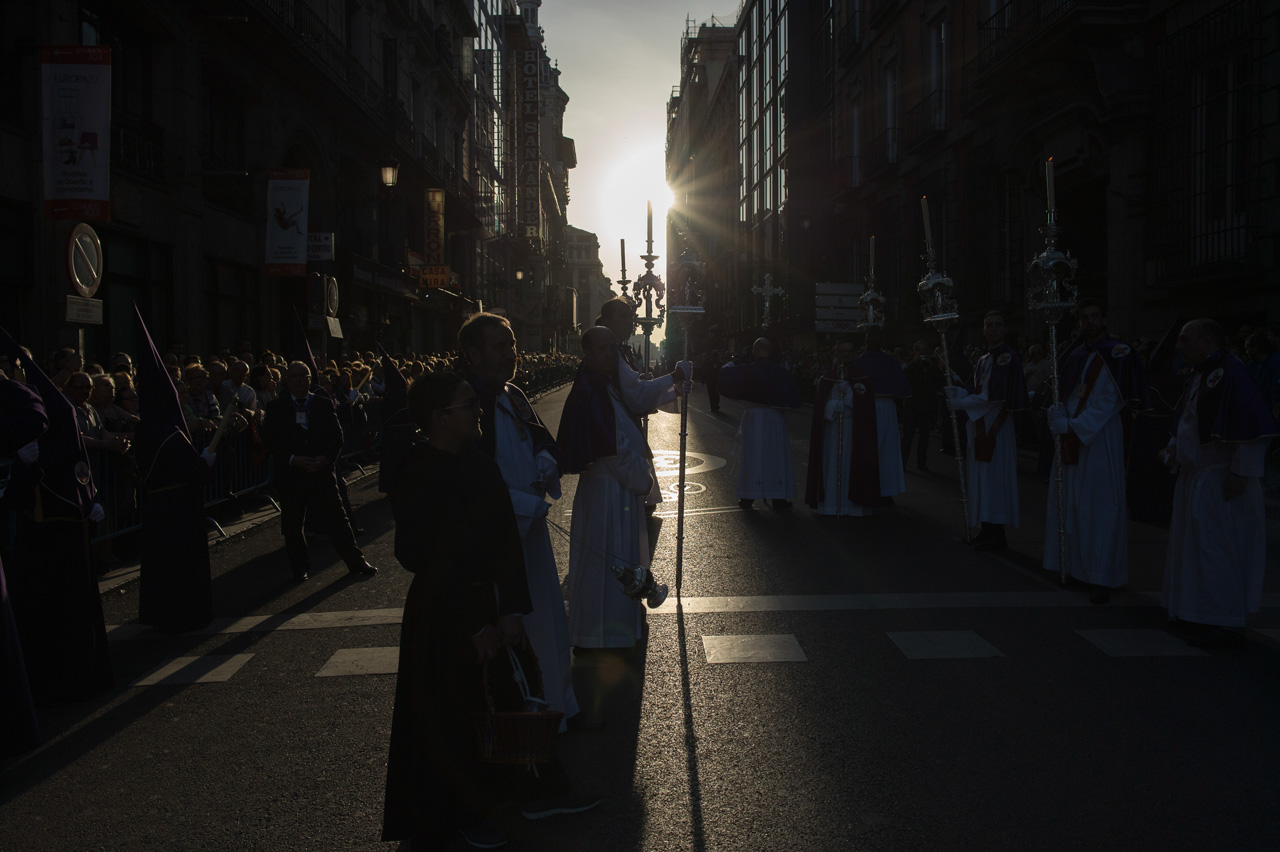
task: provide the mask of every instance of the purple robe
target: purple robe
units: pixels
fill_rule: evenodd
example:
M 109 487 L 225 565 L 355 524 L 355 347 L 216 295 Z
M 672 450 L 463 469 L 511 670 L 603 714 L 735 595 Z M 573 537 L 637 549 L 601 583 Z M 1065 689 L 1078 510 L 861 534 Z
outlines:
M 597 373 L 580 364 L 577 376 L 565 402 L 556 439 L 557 454 L 562 472 L 580 474 L 599 458 L 617 456 L 616 423 L 613 404 L 608 392 L 610 385 L 616 383 L 616 376 Z
M 1203 376 L 1198 394 L 1196 415 L 1201 445 L 1216 440 L 1241 442 L 1278 435 L 1277 426 L 1260 393 L 1241 360 L 1223 350 L 1219 350 L 1208 357 L 1194 369 Z M 1186 402 L 1186 393 L 1179 402 L 1173 418 L 1174 434 Z
M 990 362 L 990 376 L 987 387 L 988 393 L 987 399 L 991 402 L 1003 401 L 1007 410 L 1012 411 L 1027 409 L 1027 399 L 1021 358 L 1017 351 L 1006 343 L 1001 343 L 991 348 L 978 361 L 973 375 L 969 380 L 967 389 L 972 393 L 980 393 L 979 379 Z
M 879 350 L 869 350 L 855 359 L 856 367 L 871 380 L 876 396 L 904 399 L 913 395 L 910 385 L 906 378 L 902 363 L 897 357 Z
M 1083 374 L 1086 361 L 1093 352 L 1098 353 L 1124 401 L 1145 409 L 1150 407 L 1149 391 L 1140 357 L 1130 346 L 1115 338 L 1105 336 L 1091 346 L 1082 342 L 1072 348 L 1062 363 L 1060 370 L 1060 399 L 1064 401 L 1070 400 Z
M 742 365 L 727 365 L 721 368 L 719 390 L 723 396 L 758 405 L 788 408 L 799 408 L 803 403 L 794 379 L 789 370 L 783 365 L 768 359 L 760 359 L 750 364 Z

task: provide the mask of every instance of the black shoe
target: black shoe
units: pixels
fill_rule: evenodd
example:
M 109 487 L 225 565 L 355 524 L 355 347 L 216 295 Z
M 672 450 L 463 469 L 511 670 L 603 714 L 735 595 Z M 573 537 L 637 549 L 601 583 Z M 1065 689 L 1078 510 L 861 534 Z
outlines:
M 971 546 L 975 551 L 984 552 L 1000 552 L 1007 549 L 1007 541 L 1003 535 L 989 535 L 985 536 L 981 534 L 971 542 Z
M 357 575 L 374 576 L 377 572 L 377 568 L 368 563 L 365 559 L 361 558 L 358 562 L 348 564 L 348 570 L 350 574 Z
M 458 829 L 466 843 L 472 847 L 485 849 L 498 848 L 507 845 L 508 839 L 505 833 L 497 823 L 490 819 L 486 819 L 481 821 Z
M 754 500 L 745 498 L 741 498 L 743 499 L 739 499 L 738 504 L 741 508 L 745 510 L 754 508 L 753 507 Z
M 782 510 L 788 510 L 792 508 L 792 502 L 788 500 L 776 499 L 771 500 L 772 507 L 775 511 Z
M 303 582 L 309 580 L 309 574 L 307 569 L 293 569 L 293 577 L 296 582 Z
M 1089 599 L 1092 604 L 1104 604 L 1108 602 L 1110 598 L 1110 588 L 1101 585 L 1093 584 L 1090 591 Z

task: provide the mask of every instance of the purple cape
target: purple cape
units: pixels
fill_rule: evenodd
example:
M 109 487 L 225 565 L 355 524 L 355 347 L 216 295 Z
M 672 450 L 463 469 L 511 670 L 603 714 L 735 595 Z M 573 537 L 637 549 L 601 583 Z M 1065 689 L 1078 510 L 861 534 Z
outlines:
M 722 368 L 720 374 L 719 392 L 726 397 L 760 405 L 790 408 L 798 408 L 803 404 L 794 379 L 787 367 L 767 359 L 760 359 L 750 364 L 742 365 L 727 365 Z
M 1198 394 L 1196 415 L 1201 444 L 1217 440 L 1241 442 L 1277 435 L 1280 431 L 1255 384 L 1239 359 L 1223 350 L 1219 350 L 1204 360 L 1193 372 L 1201 375 L 1201 386 Z M 1188 397 L 1185 391 L 1175 412 L 1172 424 L 1174 435 Z
M 991 363 L 990 378 L 988 384 L 988 398 L 990 402 L 1005 401 L 1007 410 L 1016 411 L 1027 409 L 1027 402 L 1021 357 L 1015 349 L 1006 343 L 1001 343 L 991 349 L 979 359 L 973 374 L 968 383 L 969 393 L 976 393 L 980 391 L 978 380 L 985 368 L 987 361 Z
M 879 350 L 869 350 L 855 359 L 855 363 L 865 376 L 870 378 L 875 389 L 876 396 L 886 396 L 900 398 L 906 398 L 913 395 L 900 360 L 892 355 Z
M 867 376 L 846 375 L 846 379 L 854 388 L 851 416 L 852 436 L 846 455 L 845 493 L 850 501 L 859 506 L 877 506 L 881 499 L 879 473 L 878 434 L 875 405 L 875 380 Z M 837 371 L 834 367 L 820 378 L 817 387 L 813 415 L 805 501 L 810 508 L 816 509 L 826 493 L 823 457 L 825 426 L 825 408 L 837 380 Z M 857 391 L 860 385 L 865 387 L 862 392 Z
M 595 373 L 581 364 L 573 385 L 565 401 L 556 442 L 561 469 L 566 473 L 580 474 L 598 459 L 617 455 L 615 411 L 608 390 L 616 377 Z
M 66 516 L 72 512 L 77 519 L 87 518 L 92 509 L 96 493 L 86 451 L 79 429 L 74 407 L 37 364 L 23 355 L 16 341 L 0 326 L 0 340 L 12 363 L 23 363 L 30 387 L 40 396 L 49 422 L 49 428 L 39 440 L 39 457 L 34 467 L 20 471 L 21 463 L 15 465 L 15 480 L 21 480 L 24 475 L 40 482 L 48 493 L 64 505 L 56 506 L 45 503 L 42 510 L 49 516 Z
M 1102 358 L 1105 366 L 1120 392 L 1121 399 L 1145 409 L 1150 407 L 1148 388 L 1140 357 L 1130 346 L 1112 337 L 1105 336 L 1092 346 L 1082 342 L 1071 350 L 1060 368 L 1060 398 L 1065 401 L 1070 399 L 1082 376 L 1087 359 L 1092 352 L 1097 352 Z

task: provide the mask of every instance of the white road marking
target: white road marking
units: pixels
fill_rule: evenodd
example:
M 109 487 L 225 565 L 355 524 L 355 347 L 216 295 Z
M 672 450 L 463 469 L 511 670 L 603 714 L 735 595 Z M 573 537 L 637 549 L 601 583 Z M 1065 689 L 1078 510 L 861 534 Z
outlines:
M 387 647 L 339 649 L 314 676 L 321 677 L 386 674 L 396 674 L 398 670 L 399 647 Z
M 702 636 L 707 664 L 730 663 L 791 662 L 807 662 L 807 658 L 794 635 L 790 634 L 773 635 L 742 635 Z
M 1183 641 L 1161 629 L 1081 629 L 1074 631 L 1106 654 L 1113 657 L 1199 656 L 1210 656 L 1207 652 L 1188 645 Z
M 1005 656 L 974 631 L 912 631 L 910 632 L 891 632 L 887 634 L 907 658 L 912 660 L 931 659 L 988 658 Z
M 158 685 L 172 685 L 226 682 L 255 655 L 246 653 L 231 655 L 212 655 L 176 657 L 130 685 L 136 687 Z

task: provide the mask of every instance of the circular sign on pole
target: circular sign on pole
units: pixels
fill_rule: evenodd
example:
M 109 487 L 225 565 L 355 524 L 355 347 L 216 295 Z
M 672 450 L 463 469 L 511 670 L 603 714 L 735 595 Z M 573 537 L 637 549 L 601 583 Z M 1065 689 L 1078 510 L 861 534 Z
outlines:
M 101 283 L 103 272 L 103 254 L 101 244 L 94 230 L 88 224 L 80 223 L 73 228 L 68 239 L 67 250 L 67 268 L 69 279 L 76 294 L 82 298 L 90 298 L 94 296 Z
M 337 279 L 331 276 L 325 276 L 323 280 L 325 285 L 325 307 L 326 315 L 330 317 L 336 317 L 338 312 L 339 302 L 339 292 Z

